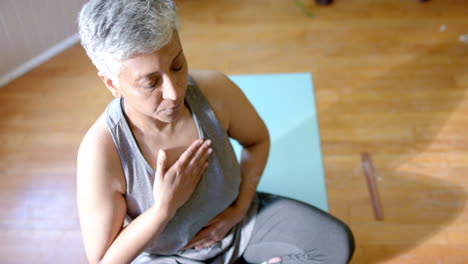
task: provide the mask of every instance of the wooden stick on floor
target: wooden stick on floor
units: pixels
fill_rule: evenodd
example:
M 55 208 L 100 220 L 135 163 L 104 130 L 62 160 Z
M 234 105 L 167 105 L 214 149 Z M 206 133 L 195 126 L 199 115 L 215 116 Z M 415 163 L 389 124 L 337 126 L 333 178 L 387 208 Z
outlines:
M 383 220 L 383 214 L 381 206 L 377 187 L 375 174 L 374 172 L 374 168 L 370 154 L 366 152 L 362 153 L 361 154 L 362 162 L 362 166 L 365 174 L 368 186 L 368 188 L 371 200 L 374 211 L 374 215 L 377 221 L 378 220 Z

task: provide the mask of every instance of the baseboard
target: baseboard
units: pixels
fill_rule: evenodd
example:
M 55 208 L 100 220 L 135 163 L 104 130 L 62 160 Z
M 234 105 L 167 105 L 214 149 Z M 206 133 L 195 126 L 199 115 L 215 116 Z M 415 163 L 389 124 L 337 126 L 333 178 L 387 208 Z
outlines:
M 51 47 L 35 57 L 13 70 L 9 72 L 5 75 L 0 77 L 0 87 L 4 86 L 41 64 L 63 51 L 70 47 L 78 42 L 80 38 L 78 32 Z

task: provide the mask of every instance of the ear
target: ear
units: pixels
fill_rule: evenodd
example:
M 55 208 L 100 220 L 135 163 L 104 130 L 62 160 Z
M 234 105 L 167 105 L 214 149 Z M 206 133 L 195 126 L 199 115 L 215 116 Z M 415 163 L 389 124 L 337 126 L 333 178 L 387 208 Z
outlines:
M 112 94 L 113 96 L 117 98 L 121 98 L 122 97 L 122 93 L 120 91 L 120 86 L 110 78 L 106 76 L 99 72 L 98 75 L 99 77 L 103 82 L 107 88 Z

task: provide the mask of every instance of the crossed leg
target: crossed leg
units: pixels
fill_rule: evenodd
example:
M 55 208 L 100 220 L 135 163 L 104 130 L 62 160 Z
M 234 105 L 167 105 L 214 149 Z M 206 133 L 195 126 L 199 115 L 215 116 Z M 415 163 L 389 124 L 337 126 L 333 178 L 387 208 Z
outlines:
M 334 263 L 332 264 L 348 263 L 354 251 L 354 238 L 349 228 L 341 221 L 327 213 L 317 208 L 295 200 L 269 194 L 259 193 L 260 206 L 252 236 L 248 246 L 243 255 L 243 259 L 249 263 L 280 263 L 285 264 L 308 263 Z

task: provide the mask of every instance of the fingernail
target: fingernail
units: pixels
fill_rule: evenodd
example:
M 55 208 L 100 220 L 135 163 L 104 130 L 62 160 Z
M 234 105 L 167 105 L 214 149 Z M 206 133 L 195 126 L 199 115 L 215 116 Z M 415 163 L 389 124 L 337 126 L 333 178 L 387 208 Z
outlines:
M 212 152 L 212 148 L 209 148 L 208 150 L 208 154 L 211 154 Z
M 209 139 L 205 142 L 209 145 L 211 145 L 211 140 Z

